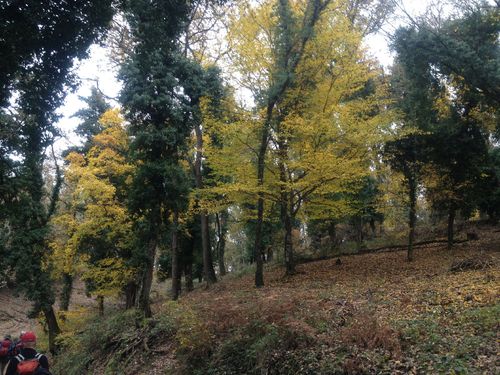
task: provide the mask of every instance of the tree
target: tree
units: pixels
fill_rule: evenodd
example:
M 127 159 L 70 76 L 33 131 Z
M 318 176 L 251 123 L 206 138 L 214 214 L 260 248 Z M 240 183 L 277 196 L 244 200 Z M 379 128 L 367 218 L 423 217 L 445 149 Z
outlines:
M 213 40 L 217 38 L 217 34 L 223 26 L 221 21 L 223 17 L 220 5 L 226 1 L 213 1 L 203 0 L 198 2 L 192 8 L 179 41 L 182 46 L 184 57 L 191 61 L 192 69 L 186 77 L 186 91 L 189 97 L 193 115 L 192 122 L 195 139 L 194 161 L 190 161 L 195 179 L 195 186 L 198 193 L 205 187 L 209 171 L 204 162 L 204 129 L 203 118 L 201 114 L 201 106 L 203 105 L 215 115 L 219 112 L 218 106 L 223 97 L 227 94 L 222 84 L 221 73 L 215 65 L 223 53 L 220 49 L 214 46 Z M 210 235 L 210 215 L 200 202 L 199 194 L 195 194 L 195 201 L 201 224 L 201 230 L 204 276 L 206 283 L 211 284 L 217 281 L 213 265 Z M 223 244 L 224 233 L 225 227 L 218 224 L 218 232 L 219 244 Z M 224 252 L 217 251 L 217 257 Z M 219 219 L 218 212 L 215 217 Z
M 485 186 L 483 186 L 483 192 L 479 201 L 479 206 L 482 211 L 487 213 L 491 222 L 493 223 L 497 223 L 500 217 L 500 148 L 496 147 L 489 151 L 490 161 L 489 166 L 485 171 L 488 177 L 484 179 Z
M 236 123 L 218 125 L 223 138 L 223 150 L 212 149 L 209 159 L 213 169 L 231 181 L 231 185 L 223 184 L 216 188 L 240 204 L 247 203 L 257 195 L 254 257 L 257 261 L 256 286 L 262 286 L 262 230 L 265 213 L 264 200 L 278 204 L 281 209 L 280 217 L 284 231 L 284 251 L 287 274 L 294 274 L 292 232 L 298 215 L 304 205 L 319 215 L 321 209 L 313 209 L 328 206 L 325 199 L 332 194 L 349 190 L 349 182 L 368 174 L 370 147 L 383 139 L 380 130 L 390 123 L 390 113 L 380 110 L 386 105 L 383 85 L 364 96 L 359 94 L 364 91 L 371 80 L 377 81 L 378 71 L 365 60 L 360 45 L 362 35 L 354 29 L 345 14 L 322 2 L 310 2 L 294 8 L 287 2 L 279 2 L 272 14 L 273 2 L 266 2 L 261 7 L 242 10 L 237 22 L 239 30 L 230 34 L 237 65 L 247 85 L 256 87 L 257 109 L 252 113 L 242 114 Z M 252 163 L 257 163 L 257 177 L 251 175 Z
M 424 138 L 417 134 L 409 134 L 398 139 L 387 143 L 384 148 L 384 153 L 385 159 L 394 171 L 401 173 L 404 177 L 406 185 L 406 194 L 408 194 L 408 241 L 407 260 L 410 262 L 414 260 L 414 251 L 413 247 L 415 240 L 415 232 L 417 221 L 416 211 L 417 203 L 417 195 L 421 178 L 421 173 L 423 166 L 423 158 L 422 154 L 425 153 L 426 145 Z
M 120 77 L 124 83 L 121 98 L 130 126 L 132 157 L 138 164 L 130 196 L 131 208 L 140 220 L 136 225 L 136 230 L 143 246 L 138 249 L 142 263 L 142 277 L 139 304 L 147 317 L 151 315 L 149 296 L 153 275 L 154 259 L 161 235 L 170 223 L 172 229 L 172 296 L 175 300 L 178 296 L 180 286 L 178 282 L 180 273 L 178 247 L 179 214 L 187 208 L 189 187 L 189 181 L 184 168 L 180 163 L 181 155 L 191 128 L 189 98 L 183 93 L 184 85 L 183 77 L 187 74 L 190 64 L 181 54 L 176 41 L 192 4 L 182 0 L 159 3 L 139 0 L 128 3 L 125 14 L 135 43 L 133 52 L 121 66 Z
M 54 211 L 61 179 L 57 178 L 47 206 L 42 170 L 46 157 L 45 150 L 50 147 L 57 133 L 54 125 L 57 119 L 56 110 L 62 103 L 66 88 L 72 85 L 71 70 L 74 60 L 85 57 L 89 46 L 101 37 L 112 16 L 111 0 L 105 1 L 72 1 L 61 3 L 42 1 L 36 3 L 25 1 L 0 1 L 0 47 L 2 54 L 0 65 L 0 128 L 8 130 L 2 134 L 1 147 L 2 171 L 7 193 L 0 199 L 6 203 L 2 207 L 2 228 L 7 228 L 7 263 L 14 271 L 18 286 L 34 304 L 34 313 L 43 312 L 49 328 L 49 342 L 51 351 L 55 350 L 55 336 L 60 332 L 53 309 L 54 297 L 46 261 L 47 253 L 46 241 L 48 232 L 47 222 Z M 21 162 L 12 162 L 14 154 L 21 158 Z
M 220 73 L 217 68 L 211 67 L 204 69 L 196 62 L 192 61 L 190 68 L 186 63 L 186 75 L 183 76 L 184 88 L 186 95 L 189 99 L 190 110 L 192 114 L 191 121 L 191 126 L 194 128 L 196 149 L 194 163 L 191 162 L 195 179 L 195 186 L 198 191 L 204 189 L 204 174 L 207 175 L 207 168 L 202 168 L 203 152 L 203 120 L 201 111 L 202 99 L 203 97 L 207 103 L 211 103 L 204 108 L 215 114 L 214 108 L 220 101 L 224 95 L 224 91 L 221 82 Z M 212 255 L 209 231 L 209 218 L 207 210 L 200 206 L 199 198 L 195 196 L 195 205 L 200 217 L 201 225 L 202 249 L 205 282 L 211 284 L 217 281 L 213 265 Z
M 427 151 L 419 150 L 420 164 L 425 160 L 428 192 L 435 208 L 448 212 L 448 247 L 452 246 L 454 221 L 457 209 L 469 213 L 476 203 L 482 180 L 482 170 L 487 162 L 486 129 L 493 129 L 497 103 L 498 61 L 495 54 L 498 49 L 496 38 L 500 24 L 496 21 L 493 9 L 483 4 L 477 8 L 471 8 L 458 18 L 452 18 L 434 26 L 423 21 L 398 31 L 394 43 L 401 69 L 399 93 L 399 104 L 409 125 L 428 134 L 419 138 L 426 139 Z M 411 194 L 416 195 L 416 178 L 409 179 Z M 410 138 L 414 145 L 417 136 L 413 134 Z M 414 156 L 413 167 L 418 165 Z M 410 206 L 414 205 L 415 197 L 410 202 Z M 412 152 L 415 156 L 417 151 L 414 147 Z M 410 223 L 410 238 L 413 231 Z M 422 172 L 421 164 L 418 172 Z
M 64 206 L 52 220 L 57 234 L 52 242 L 53 254 L 53 261 L 55 268 L 66 280 L 71 281 L 78 270 L 86 282 L 88 291 L 98 296 L 101 308 L 105 296 L 115 295 L 125 291 L 127 284 L 135 282 L 135 274 L 131 263 L 132 247 L 135 243 L 132 228 L 132 222 L 127 209 L 127 192 L 134 169 L 127 161 L 129 142 L 119 111 L 115 109 L 106 112 L 100 119 L 100 125 L 104 130 L 91 139 L 92 147 L 85 155 L 74 152 L 67 156 L 68 166 L 65 172 L 66 182 L 69 189 L 63 196 L 68 200 L 61 202 Z M 71 285 L 66 286 L 71 290 Z M 69 296 L 64 297 L 69 301 Z
M 103 94 L 94 86 L 91 90 L 91 94 L 86 98 L 81 97 L 79 98 L 85 102 L 86 107 L 76 112 L 73 116 L 83 121 L 77 126 L 75 133 L 84 139 L 84 146 L 70 150 L 82 153 L 87 153 L 92 146 L 92 138 L 103 131 L 103 127 L 100 121 L 101 118 L 105 112 L 111 109 L 111 106 L 107 103 Z

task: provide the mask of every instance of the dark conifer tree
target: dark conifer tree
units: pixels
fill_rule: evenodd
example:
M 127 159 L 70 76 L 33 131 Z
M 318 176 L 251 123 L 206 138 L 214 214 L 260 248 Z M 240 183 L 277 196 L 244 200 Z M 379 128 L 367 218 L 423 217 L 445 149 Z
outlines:
M 19 289 L 34 303 L 33 313 L 43 312 L 48 325 L 50 350 L 55 351 L 55 336 L 60 332 L 53 309 L 54 295 L 50 277 L 50 271 L 44 261 L 48 251 L 46 240 L 48 229 L 47 223 L 55 208 L 61 180 L 59 172 L 51 194 L 45 191 L 42 170 L 47 150 L 52 144 L 58 132 L 54 125 L 57 119 L 56 110 L 63 102 L 66 89 L 74 84 L 70 73 L 75 58 L 86 58 L 88 47 L 100 37 L 107 28 L 113 13 L 111 0 L 99 1 L 75 1 L 57 2 L 47 1 L 0 1 L 0 99 L 0 157 L 1 163 L 0 230 L 4 238 L 2 258 L 14 275 Z

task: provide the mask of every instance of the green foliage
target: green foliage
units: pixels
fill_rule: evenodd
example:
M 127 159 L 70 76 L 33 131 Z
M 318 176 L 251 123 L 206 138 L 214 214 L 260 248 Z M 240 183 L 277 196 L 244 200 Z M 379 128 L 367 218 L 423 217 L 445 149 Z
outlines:
M 4 1 L 0 2 L 0 49 L 2 53 L 0 64 L 0 175 L 0 237 L 2 241 L 0 248 L 1 266 L 15 277 L 18 289 L 34 302 L 34 314 L 42 310 L 48 317 L 53 316 L 54 290 L 50 276 L 51 266 L 47 259 L 49 254 L 47 243 L 49 229 L 47 223 L 54 212 L 62 181 L 61 173 L 56 165 L 55 180 L 50 189 L 46 189 L 43 167 L 47 157 L 47 150 L 53 143 L 58 131 L 55 126 L 59 116 L 55 111 L 62 105 L 68 88 L 74 85 L 72 70 L 75 60 L 86 57 L 89 46 L 100 39 L 110 22 L 113 12 L 111 0 L 99 1 L 88 0 L 63 2 L 43 1 Z M 48 320 L 51 339 L 58 333 L 57 321 Z
M 176 42 L 190 8 L 189 2 L 180 0 L 165 2 L 152 2 L 144 0 L 125 1 L 125 16 L 130 28 L 130 32 L 135 42 L 133 51 L 122 64 L 119 75 L 123 83 L 120 99 L 130 124 L 128 129 L 131 137 L 130 157 L 137 165 L 129 191 L 129 208 L 137 219 L 133 229 L 137 240 L 134 247 L 135 259 L 143 279 L 140 303 L 146 314 L 150 314 L 148 282 L 152 277 L 156 248 L 161 238 L 165 235 L 173 213 L 177 215 L 185 210 L 188 205 L 190 183 L 185 169 L 180 162 L 191 128 L 190 120 L 192 116 L 190 97 L 185 93 L 187 78 L 192 69 L 197 72 L 201 68 L 184 58 Z
M 415 26 L 398 29 L 393 46 L 398 55 L 397 64 L 393 71 L 393 91 L 398 99 L 397 105 L 400 109 L 406 126 L 418 130 L 421 134 L 410 135 L 388 146 L 389 154 L 394 154 L 394 166 L 408 177 L 412 173 L 418 181 L 417 175 L 423 173 L 429 199 L 437 211 L 453 212 L 459 209 L 467 216 L 477 204 L 484 191 L 485 170 L 488 166 L 487 145 L 488 132 L 493 131 L 497 122 L 495 113 L 498 107 L 498 83 L 500 79 L 498 64 L 498 45 L 497 38 L 500 22 L 495 8 L 479 3 L 468 8 L 464 8 L 462 17 L 449 18 L 435 25 L 421 21 Z
M 76 152 L 84 154 L 88 152 L 92 146 L 92 138 L 103 131 L 104 129 L 100 121 L 102 115 L 107 111 L 111 109 L 111 107 L 106 101 L 104 96 L 96 87 L 92 87 L 90 97 L 79 97 L 86 105 L 86 107 L 79 110 L 72 116 L 81 120 L 75 131 L 76 134 L 83 138 L 84 143 L 83 146 L 76 147 L 72 147 L 65 151 L 65 156 L 71 152 Z
M 487 213 L 493 223 L 497 222 L 500 217 L 500 148 L 497 147 L 490 150 L 489 155 L 489 165 L 484 172 L 487 176 L 484 180 L 484 185 L 482 186 L 483 192 L 479 200 L 479 205 L 480 209 Z
M 421 371 L 430 372 L 446 372 L 453 371 L 458 374 L 468 374 L 474 369 L 473 363 L 483 356 L 494 352 L 491 341 L 498 323 L 498 315 L 500 311 L 500 304 L 464 310 L 453 322 L 443 320 L 431 315 L 418 320 L 402 321 L 396 323 L 402 330 L 401 334 L 403 346 L 415 356 L 417 368 Z
M 151 353 L 146 348 L 150 345 L 158 345 L 171 339 L 175 331 L 175 324 L 168 315 L 153 319 L 145 319 L 136 310 L 129 310 L 124 312 L 114 313 L 105 318 L 92 317 L 91 321 L 83 331 L 64 335 L 61 340 L 63 350 L 61 355 L 57 357 L 56 364 L 53 369 L 54 374 L 71 375 L 90 374 L 94 372 L 97 366 L 103 370 L 102 374 L 110 374 L 121 373 L 133 366 L 137 366 L 137 361 L 140 361 L 142 365 L 147 364 L 148 357 Z
M 293 373 L 291 372 L 277 372 L 283 364 L 285 353 L 290 353 L 307 342 L 307 338 L 296 333 L 283 328 L 270 324 L 266 324 L 259 321 L 255 321 L 232 333 L 232 336 L 225 341 L 218 347 L 216 352 L 212 354 L 209 361 L 202 367 L 200 362 L 191 370 L 193 374 L 210 374 L 214 375 L 219 374 L 261 374 L 262 372 L 273 373 Z M 286 371 L 298 371 L 299 367 L 293 364 L 293 359 L 285 365 Z

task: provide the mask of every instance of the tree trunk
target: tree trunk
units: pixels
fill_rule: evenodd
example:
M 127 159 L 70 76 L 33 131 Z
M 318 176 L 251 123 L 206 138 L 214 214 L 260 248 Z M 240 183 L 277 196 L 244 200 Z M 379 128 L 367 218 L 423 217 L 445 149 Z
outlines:
M 279 48 L 276 48 L 277 52 L 277 65 L 273 79 L 275 82 L 269 91 L 269 97 L 267 98 L 266 115 L 262 129 L 261 139 L 257 161 L 257 188 L 262 189 L 264 180 L 265 156 L 269 139 L 269 134 L 273 117 L 273 113 L 275 106 L 283 100 L 287 90 L 292 83 L 296 69 L 302 57 L 307 43 L 313 34 L 313 29 L 320 16 L 321 11 L 328 5 L 329 1 L 324 1 L 316 0 L 308 2 L 304 18 L 302 22 L 302 29 L 299 34 L 300 39 L 296 45 L 293 33 L 293 27 L 291 18 L 289 17 L 290 11 L 290 5 L 288 0 L 280 0 L 278 3 L 278 15 L 280 28 L 284 31 L 278 41 Z M 256 266 L 255 283 L 256 287 L 260 287 L 264 286 L 263 269 L 262 227 L 263 225 L 264 197 L 262 192 L 259 192 L 257 203 L 257 218 L 254 251 Z
M 205 212 L 200 213 L 202 245 L 204 277 L 207 284 L 214 284 L 217 280 L 213 264 L 210 242 L 209 231 L 209 222 L 207 213 Z M 198 124 L 195 126 L 196 140 L 196 157 L 194 167 L 195 180 L 197 189 L 203 189 L 202 162 L 203 138 L 201 126 L 202 125 Z
M 414 249 L 413 249 L 415 233 L 416 217 L 416 181 L 412 176 L 409 180 L 409 197 L 410 201 L 409 212 L 409 230 L 408 245 L 407 260 L 410 262 L 414 260 Z
M 63 273 L 63 286 L 60 297 L 60 310 L 63 311 L 68 311 L 72 292 L 73 286 L 73 277 L 72 275 L 67 273 Z
M 264 200 L 259 192 L 259 196 L 257 204 L 257 217 L 255 237 L 254 250 L 254 258 L 256 262 L 255 283 L 255 287 L 259 288 L 264 286 L 263 265 L 262 250 L 262 232 L 263 220 L 264 204 Z
M 222 234 L 222 236 L 220 240 L 219 249 L 219 257 L 218 262 L 219 260 L 219 265 L 220 275 L 222 276 L 226 275 L 226 270 L 224 256 L 225 258 L 225 245 L 226 243 L 225 238 L 225 234 Z
M 189 292 L 194 290 L 193 279 L 193 269 L 192 264 L 191 262 L 187 262 L 184 266 L 185 282 L 185 290 Z
M 373 238 L 374 237 L 376 237 L 376 231 L 375 220 L 372 218 L 371 217 L 369 223 L 371 230 Z
M 364 237 L 363 234 L 363 221 L 362 217 L 358 216 L 354 218 L 354 224 L 355 232 L 356 246 L 358 251 L 361 251 L 363 248 Z
M 48 331 L 49 350 L 53 355 L 57 353 L 57 346 L 55 341 L 56 337 L 60 334 L 60 330 L 55 313 L 52 306 L 51 308 L 44 309 L 43 312 L 47 323 Z
M 270 245 L 268 245 L 266 251 L 266 262 L 268 263 L 273 261 L 273 247 Z
M 129 309 L 134 308 L 136 303 L 137 289 L 137 285 L 135 281 L 131 281 L 125 286 L 124 290 L 125 298 L 125 309 Z
M 328 234 L 330 243 L 332 248 L 336 247 L 337 239 L 337 234 L 336 225 L 335 221 L 332 220 L 329 225 L 328 228 Z
M 147 257 L 144 271 L 143 272 L 141 283 L 141 290 L 139 298 L 139 307 L 143 312 L 146 318 L 152 316 L 150 305 L 150 293 L 152 285 L 153 276 L 154 270 L 154 260 L 155 260 L 158 237 L 156 229 L 153 234 L 149 244 L 148 243 Z
M 209 217 L 204 213 L 200 215 L 201 221 L 202 249 L 203 247 L 203 268 L 205 281 L 210 284 L 217 282 L 215 271 L 213 265 L 212 253 L 211 251 L 209 229 Z
M 98 306 L 98 310 L 99 316 L 104 316 L 104 296 L 100 295 L 98 295 L 97 298 Z
M 217 251 L 219 270 L 221 276 L 226 275 L 226 271 L 224 259 L 225 248 L 226 238 L 225 239 L 226 234 L 226 230 L 227 212 L 223 211 L 220 215 L 218 213 L 216 216 L 218 235 Z
M 447 239 L 447 246 L 449 250 L 453 247 L 454 237 L 454 224 L 456 213 L 455 209 L 450 209 L 448 215 Z
M 293 231 L 292 218 L 290 214 L 289 215 L 288 210 L 284 217 L 285 237 L 284 241 L 285 243 L 285 257 L 286 275 L 291 275 L 295 274 L 295 264 L 293 250 L 293 240 L 292 235 Z
M 258 192 L 257 209 L 257 216 L 254 249 L 254 258 L 256 262 L 255 285 L 258 288 L 263 287 L 264 285 L 262 249 L 262 232 L 264 208 L 264 200 L 262 192 Z M 264 181 L 265 155 L 267 150 L 270 123 L 274 104 L 269 104 L 267 110 L 266 121 L 263 127 L 262 132 L 257 164 L 257 176 L 258 188 L 262 188 Z
M 180 280 L 181 282 L 181 268 L 179 256 L 178 243 L 178 212 L 175 210 L 173 219 L 172 242 L 172 252 L 171 256 L 172 264 L 172 275 L 171 296 L 172 300 L 177 300 L 181 289 Z

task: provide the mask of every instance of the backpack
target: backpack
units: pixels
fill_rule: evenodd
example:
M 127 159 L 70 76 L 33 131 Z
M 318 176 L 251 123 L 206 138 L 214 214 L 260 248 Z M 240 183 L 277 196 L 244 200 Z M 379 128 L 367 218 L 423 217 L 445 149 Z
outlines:
M 4 358 L 8 356 L 10 351 L 11 345 L 11 341 L 7 339 L 4 340 L 0 342 L 0 358 Z
M 20 375 L 34 375 L 37 370 L 40 366 L 39 360 L 43 354 L 37 353 L 35 357 L 31 359 L 27 359 L 23 356 L 20 354 L 15 357 L 19 362 L 17 366 L 17 374 Z
M 16 341 L 15 341 L 11 343 L 8 354 L 9 357 L 13 357 L 17 356 L 20 352 L 20 349 L 22 349 L 22 347 L 20 343 Z

